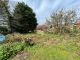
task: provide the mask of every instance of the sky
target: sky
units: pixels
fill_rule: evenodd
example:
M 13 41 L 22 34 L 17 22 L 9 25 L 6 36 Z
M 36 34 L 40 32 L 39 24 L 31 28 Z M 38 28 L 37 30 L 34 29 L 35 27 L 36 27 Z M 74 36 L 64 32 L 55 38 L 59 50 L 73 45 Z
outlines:
M 10 0 L 12 5 L 14 5 L 15 2 L 24 2 L 33 9 L 33 10 L 36 14 L 36 19 L 37 17 L 38 22 L 40 25 L 45 23 L 47 18 L 50 18 L 48 17 L 52 14 L 51 13 L 56 11 L 60 9 L 79 9 L 80 7 L 80 0 Z M 11 2 L 14 1 L 14 3 Z

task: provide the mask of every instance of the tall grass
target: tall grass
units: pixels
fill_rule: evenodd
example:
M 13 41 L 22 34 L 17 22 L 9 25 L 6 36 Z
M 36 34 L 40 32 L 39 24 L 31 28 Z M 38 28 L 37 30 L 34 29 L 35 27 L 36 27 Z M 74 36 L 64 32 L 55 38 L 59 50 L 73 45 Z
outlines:
M 47 33 L 43 33 L 39 34 L 40 32 L 39 33 L 29 34 L 20 34 L 18 33 L 7 35 L 7 40 L 5 41 L 11 42 L 12 42 L 12 43 L 17 41 L 18 40 L 23 41 L 27 39 L 27 38 L 31 38 L 36 44 L 31 47 L 25 47 L 24 50 L 25 51 L 29 53 L 29 57 L 26 58 L 29 60 L 80 60 L 80 35 L 78 32 L 75 36 L 63 35 L 51 34 Z M 21 42 L 20 45 L 22 44 Z M 20 51 L 19 48 L 18 50 Z

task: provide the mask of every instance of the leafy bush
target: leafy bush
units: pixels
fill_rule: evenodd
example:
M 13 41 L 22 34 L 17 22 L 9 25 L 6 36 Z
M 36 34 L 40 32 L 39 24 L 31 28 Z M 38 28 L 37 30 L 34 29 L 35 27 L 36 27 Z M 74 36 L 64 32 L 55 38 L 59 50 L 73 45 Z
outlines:
M 11 44 L 4 44 L 0 46 L 0 60 L 6 60 L 15 55 L 19 52 L 23 50 L 24 50 L 24 49 L 26 45 L 23 43 L 11 43 L 13 44 L 9 43 Z

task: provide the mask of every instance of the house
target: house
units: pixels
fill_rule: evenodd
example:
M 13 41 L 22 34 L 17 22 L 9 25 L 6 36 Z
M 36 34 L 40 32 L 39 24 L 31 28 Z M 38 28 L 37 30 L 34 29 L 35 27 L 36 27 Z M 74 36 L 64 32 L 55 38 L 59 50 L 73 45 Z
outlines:
M 36 29 L 38 30 L 45 31 L 45 30 L 49 28 L 48 27 L 45 23 L 44 25 L 38 25 Z
M 80 20 L 78 21 L 77 21 L 75 25 L 76 27 L 76 28 L 80 29 Z

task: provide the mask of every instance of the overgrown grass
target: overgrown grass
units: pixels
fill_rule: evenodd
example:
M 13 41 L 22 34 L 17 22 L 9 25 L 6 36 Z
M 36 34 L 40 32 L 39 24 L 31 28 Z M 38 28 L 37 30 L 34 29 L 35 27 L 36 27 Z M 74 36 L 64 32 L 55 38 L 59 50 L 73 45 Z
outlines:
M 11 55 L 8 53 L 7 52 L 11 51 L 11 48 L 14 53 L 15 51 L 15 47 L 16 48 L 19 46 L 20 49 L 16 49 L 16 50 L 20 50 L 18 52 L 22 51 L 21 50 L 21 46 L 25 45 L 21 43 L 16 43 L 16 40 L 20 40 L 21 41 L 22 40 L 23 41 L 27 39 L 27 38 L 31 38 L 35 43 L 35 45 L 26 47 L 23 48 L 25 52 L 26 51 L 28 54 L 29 52 L 29 55 L 27 59 L 24 60 L 80 60 L 80 34 L 79 33 L 74 36 L 64 35 L 49 34 L 45 33 L 41 34 L 43 33 L 39 34 L 40 33 L 32 34 L 33 33 L 29 34 L 24 34 L 26 35 L 20 34 L 16 34 L 15 32 L 14 36 L 12 33 L 11 35 L 7 35 L 7 41 L 10 42 L 15 42 L 15 44 L 7 44 L 6 46 L 10 45 L 13 46 L 14 45 L 13 49 L 12 47 L 9 47 L 10 50 L 9 51 L 5 49 L 2 49 L 2 47 L 4 45 L 5 47 L 5 44 L 1 45 L 1 46 L 0 46 L 2 51 L 5 50 L 3 51 L 8 51 L 4 53 Z M 14 54 L 16 53 L 12 54 L 12 55 L 16 55 Z M 1 52 L 0 54 L 2 54 Z
M 29 49 L 26 51 L 30 52 L 31 55 L 29 56 L 28 60 L 80 60 L 80 57 L 76 54 L 75 49 L 76 51 L 76 47 L 71 46 L 67 48 L 67 46 L 61 45 L 57 46 L 59 45 L 55 46 L 53 46 L 47 45 L 49 46 L 42 45 L 38 45 L 31 48 L 27 48 Z
M 80 34 L 76 34 L 76 36 L 72 37 L 71 37 L 67 35 L 66 36 L 60 35 L 46 34 L 44 35 L 39 36 L 41 35 L 38 36 L 42 37 L 38 40 L 42 39 L 42 41 L 39 41 L 42 43 L 39 43 L 36 45 L 27 49 L 24 49 L 29 52 L 30 52 L 30 56 L 29 56 L 28 60 L 80 60 Z

